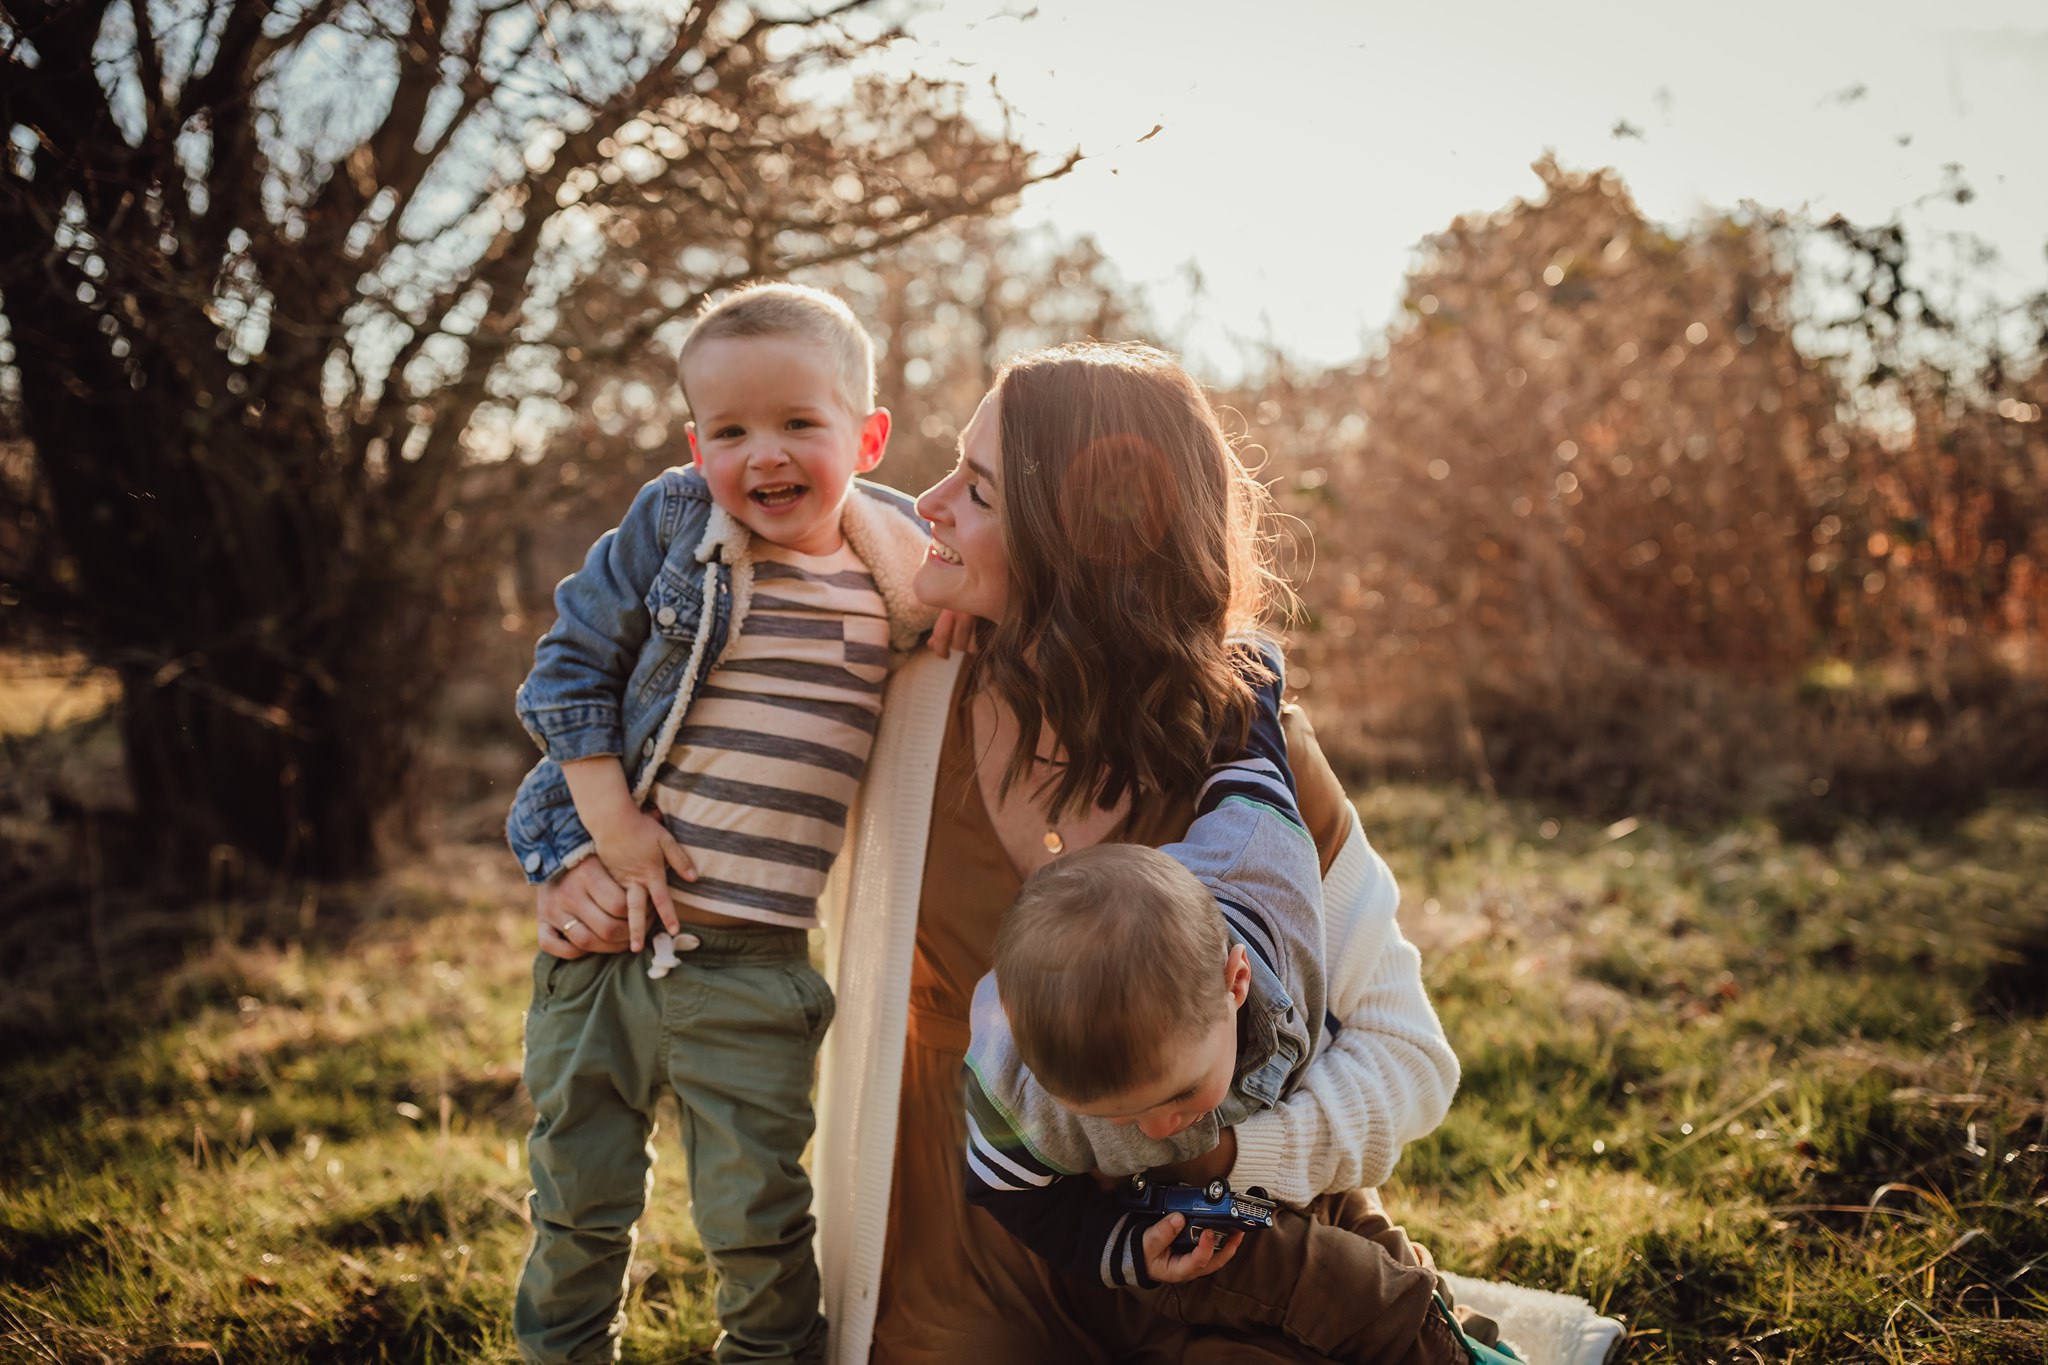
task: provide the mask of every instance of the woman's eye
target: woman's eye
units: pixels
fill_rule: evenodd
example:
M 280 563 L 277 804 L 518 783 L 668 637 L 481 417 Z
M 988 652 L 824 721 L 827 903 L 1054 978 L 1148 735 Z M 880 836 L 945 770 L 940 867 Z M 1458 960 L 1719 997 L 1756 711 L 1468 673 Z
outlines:
M 984 508 L 989 508 L 993 505 L 982 497 L 976 485 L 969 483 L 967 487 L 968 496 L 974 505 Z

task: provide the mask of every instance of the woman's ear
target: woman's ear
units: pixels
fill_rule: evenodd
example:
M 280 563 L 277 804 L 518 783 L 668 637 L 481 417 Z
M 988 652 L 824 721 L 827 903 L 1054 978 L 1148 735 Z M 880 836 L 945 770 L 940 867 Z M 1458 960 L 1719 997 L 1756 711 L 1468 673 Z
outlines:
M 1243 1005 L 1249 994 L 1251 975 L 1249 970 L 1248 951 L 1243 943 L 1232 944 L 1226 965 L 1226 983 L 1231 999 L 1231 1006 L 1233 1010 Z

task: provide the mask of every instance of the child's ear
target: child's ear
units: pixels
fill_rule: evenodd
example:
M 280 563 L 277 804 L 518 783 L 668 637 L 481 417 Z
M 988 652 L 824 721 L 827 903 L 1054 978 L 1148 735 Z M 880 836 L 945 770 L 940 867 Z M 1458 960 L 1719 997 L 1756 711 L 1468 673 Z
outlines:
M 692 462 L 701 466 L 704 460 L 698 445 L 696 428 L 694 422 L 688 422 L 685 426 L 686 437 L 692 456 Z
M 1232 1009 L 1242 1006 L 1248 998 L 1251 978 L 1247 949 L 1243 943 L 1233 944 L 1226 964 L 1226 982 L 1230 995 Z
M 865 473 L 875 468 L 882 460 L 891 428 L 891 416 L 887 408 L 876 408 L 862 422 L 856 472 Z

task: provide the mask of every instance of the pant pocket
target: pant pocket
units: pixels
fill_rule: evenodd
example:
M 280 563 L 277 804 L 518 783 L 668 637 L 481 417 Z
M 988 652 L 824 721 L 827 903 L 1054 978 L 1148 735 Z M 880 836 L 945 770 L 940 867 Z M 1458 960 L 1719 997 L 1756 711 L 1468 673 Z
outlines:
M 794 992 L 803 1015 L 808 1037 L 813 1044 L 819 1043 L 836 1014 L 836 1000 L 829 985 L 817 970 L 806 961 L 789 964 L 784 973 Z
M 530 1013 L 544 1013 L 588 992 L 620 954 L 591 954 L 575 959 L 563 959 L 541 952 L 536 957 L 533 972 L 533 992 Z
M 537 952 L 532 971 L 533 984 L 532 1005 L 537 1008 L 543 1006 L 551 995 L 555 968 L 562 965 L 562 960 L 544 952 Z

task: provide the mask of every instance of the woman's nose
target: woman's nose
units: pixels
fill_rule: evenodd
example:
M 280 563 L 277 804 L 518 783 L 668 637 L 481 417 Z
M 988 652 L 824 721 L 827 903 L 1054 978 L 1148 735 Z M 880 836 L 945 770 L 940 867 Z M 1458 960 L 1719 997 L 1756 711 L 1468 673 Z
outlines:
M 947 485 L 948 480 L 943 480 L 938 484 L 933 485 L 918 496 L 914 505 L 917 514 L 926 521 L 931 522 L 940 520 L 940 512 L 943 502 L 942 494 Z

